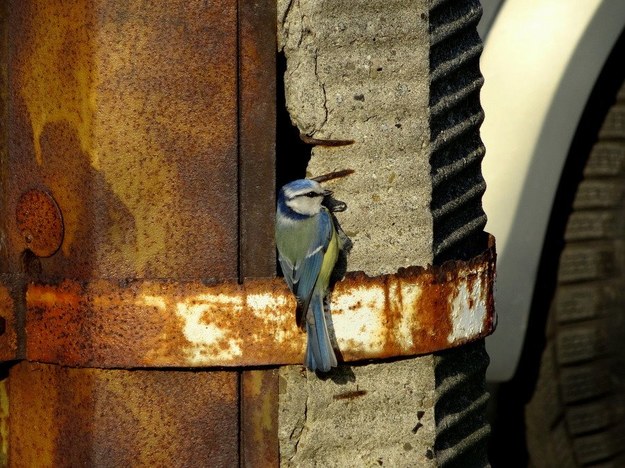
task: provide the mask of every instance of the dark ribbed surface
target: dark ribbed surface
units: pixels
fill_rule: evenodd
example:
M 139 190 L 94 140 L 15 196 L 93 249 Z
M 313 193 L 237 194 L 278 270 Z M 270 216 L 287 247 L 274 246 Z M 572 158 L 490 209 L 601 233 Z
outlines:
M 431 205 L 434 224 L 434 262 L 439 263 L 449 259 L 468 259 L 486 249 L 486 236 L 483 229 L 487 220 L 480 201 L 486 187 L 481 172 L 481 163 L 485 150 L 479 135 L 479 127 L 484 118 L 479 99 L 479 92 L 484 80 L 479 69 L 479 57 L 483 46 L 475 28 L 481 15 L 481 7 L 478 0 L 433 0 L 430 12 L 430 34 L 431 40 L 430 63 L 430 92 L 431 164 L 433 188 Z M 483 341 L 435 354 L 436 398 L 435 409 L 436 431 L 435 454 L 438 467 L 482 467 L 490 465 L 487 458 L 487 441 L 490 431 L 485 414 L 489 396 L 485 389 L 484 378 L 488 360 Z
M 481 7 L 478 0 L 433 0 L 430 15 L 430 35 L 431 39 L 430 70 L 431 87 L 430 92 L 431 164 L 433 187 L 431 207 L 434 221 L 434 261 L 440 263 L 449 259 L 468 259 L 486 249 L 486 237 L 483 231 L 486 219 L 481 203 L 481 198 L 486 186 L 481 174 L 480 164 L 485 152 L 479 133 L 479 127 L 483 120 L 483 113 L 479 101 L 479 93 L 483 80 L 479 67 L 479 57 L 483 47 L 475 27 L 481 15 Z
M 487 455 L 487 442 L 490 432 L 490 427 L 486 419 L 486 408 L 489 396 L 485 389 L 485 372 L 489 362 L 483 340 L 458 348 L 435 354 L 435 372 L 436 394 L 435 412 L 436 430 L 435 452 L 438 467 L 457 467 L 468 468 L 489 466 Z

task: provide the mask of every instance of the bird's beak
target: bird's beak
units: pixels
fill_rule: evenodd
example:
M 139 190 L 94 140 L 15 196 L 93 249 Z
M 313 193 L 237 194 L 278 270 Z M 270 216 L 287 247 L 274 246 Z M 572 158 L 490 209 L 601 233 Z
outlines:
M 324 197 L 325 197 L 329 196 L 333 194 L 333 191 L 331 190 L 326 189 L 323 193 Z

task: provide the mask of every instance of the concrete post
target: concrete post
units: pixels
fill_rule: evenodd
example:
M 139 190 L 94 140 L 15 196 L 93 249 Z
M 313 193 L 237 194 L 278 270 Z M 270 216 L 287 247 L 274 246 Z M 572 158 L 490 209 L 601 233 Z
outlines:
M 478 65 L 481 44 L 475 28 L 482 11 L 477 0 L 336 2 L 305 0 L 278 1 L 278 42 L 287 59 L 285 82 L 287 108 L 300 133 L 316 142 L 307 171 L 312 176 L 347 168 L 355 170 L 351 176 L 326 183 L 349 208 L 338 216 L 342 226 L 354 243 L 347 270 L 362 271 L 371 276 L 396 272 L 401 266 L 439 264 L 448 259 L 468 259 L 486 248 L 481 197 L 485 187 L 479 167 L 484 151 L 478 132 L 482 117 L 478 94 L 482 81 Z M 282 466 L 485 466 L 488 427 L 483 414 L 488 397 L 484 389 L 484 372 L 488 361 L 482 342 L 432 355 L 390 362 L 345 366 L 325 380 L 292 366 L 280 369 L 279 436 Z M 323 143 L 332 140 L 350 140 L 355 143 L 343 147 Z

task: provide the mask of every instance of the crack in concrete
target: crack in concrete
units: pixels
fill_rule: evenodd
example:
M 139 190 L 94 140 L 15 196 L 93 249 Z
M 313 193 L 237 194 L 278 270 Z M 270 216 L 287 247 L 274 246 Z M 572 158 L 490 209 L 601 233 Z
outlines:
M 296 0 L 289 0 L 286 8 L 282 9 L 282 2 L 278 1 L 278 6 L 277 4 L 278 11 L 283 10 L 282 14 L 278 13 L 277 29 L 279 30 L 278 37 L 278 51 L 282 52 L 285 48 L 287 39 L 289 35 L 288 24 L 288 19 L 294 4 Z
M 292 440 L 294 433 L 298 431 L 295 442 L 293 454 L 289 458 L 289 462 L 292 462 L 297 455 L 298 451 L 298 447 L 302 437 L 307 422 L 309 401 L 310 397 L 310 392 L 307 391 L 304 407 L 303 415 L 303 419 L 297 422 L 302 424 L 299 424 L 295 427 L 291 433 L 290 439 Z M 308 375 L 307 380 L 308 382 Z
M 322 122 L 316 128 L 311 135 L 312 136 L 321 131 L 323 127 L 326 123 L 329 115 L 329 111 L 327 105 L 327 96 L 325 84 L 320 78 L 318 72 L 318 56 L 317 49 L 315 49 L 313 57 L 314 59 L 314 73 L 316 80 L 322 91 L 322 95 L 323 99 L 322 105 L 324 110 L 324 118 Z

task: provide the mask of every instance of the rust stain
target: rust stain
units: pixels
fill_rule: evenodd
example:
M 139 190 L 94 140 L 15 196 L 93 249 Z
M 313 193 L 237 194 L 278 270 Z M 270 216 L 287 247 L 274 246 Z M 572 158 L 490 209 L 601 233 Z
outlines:
M 383 350 L 384 355 L 389 356 L 397 355 L 397 347 L 396 331 L 402 318 L 403 306 L 403 300 L 401 290 L 401 278 L 387 277 L 384 283 L 385 299 L 385 317 L 386 321 L 383 325 L 386 334 Z
M 118 282 L 103 280 L 82 283 L 69 280 L 56 284 L 30 284 L 27 290 L 26 350 L 28 359 L 75 366 L 125 367 L 277 365 L 302 362 L 305 346 L 305 334 L 298 329 L 293 319 L 294 299 L 281 278 L 248 280 L 241 284 L 235 281 L 209 285 L 197 282 L 150 281 L 144 280 Z M 332 319 L 341 354 L 345 361 L 430 353 L 483 337 L 492 331 L 493 304 L 491 299 L 494 270 L 493 249 L 468 262 L 451 262 L 439 267 L 403 269 L 396 274 L 371 278 L 361 273 L 349 273 L 344 280 L 336 284 L 331 297 Z M 475 328 L 453 329 L 457 314 L 479 322 Z M 485 305 L 481 315 L 475 315 L 470 307 L 470 300 Z M 468 294 L 458 295 L 461 288 L 481 295 L 481 299 Z
M 486 278 L 488 286 L 482 293 L 483 294 L 482 298 L 486 304 L 487 310 L 492 311 L 492 313 L 488 314 L 485 318 L 484 328 L 488 330 L 492 333 L 495 329 L 497 324 L 497 314 L 495 306 L 494 289 L 494 285 L 496 281 L 496 268 L 497 254 L 494 235 L 489 236 L 489 249 L 491 253 L 488 259 L 490 277 Z M 486 271 L 483 275 L 487 275 Z
M 129 277 L 235 278 L 237 274 L 237 186 L 237 100 L 236 1 L 212 3 L 176 1 L 152 4 L 148 9 L 142 1 L 97 1 L 97 9 L 103 23 L 98 46 L 98 111 L 95 117 L 96 140 L 101 148 L 100 165 L 106 181 L 131 215 L 134 222 L 134 237 L 130 243 L 124 242 L 124 231 L 117 229 L 110 233 L 110 239 L 123 258 L 132 258 L 134 273 Z
M 9 424 L 10 428 L 9 439 L 9 459 L 18 460 L 25 466 L 34 466 L 51 467 L 55 466 L 55 441 L 59 438 L 63 422 L 56 420 L 58 410 L 53 406 L 59 397 L 59 391 L 57 379 L 49 373 L 37 372 L 43 367 L 27 363 L 20 363 L 10 369 L 9 380 L 11 384 L 9 388 L 9 397 L 11 404 Z M 89 437 L 86 433 L 84 441 Z M 37 391 L 39 386 L 41 390 Z
M 266 71 L 276 69 L 276 2 L 272 0 L 238 0 L 239 66 L 239 205 L 240 240 L 239 279 L 276 276 L 276 261 L 274 235 L 275 189 L 276 81 L 274 74 Z
M 242 466 L 250 467 L 267 466 L 279 466 L 279 448 L 277 423 L 278 419 L 278 409 L 279 375 L 277 369 L 268 370 L 251 370 L 243 372 L 241 378 L 241 432 L 242 436 L 241 445 Z
M 423 289 L 417 301 L 416 307 L 420 310 L 432 311 L 419 317 L 419 326 L 413 329 L 413 340 L 416 342 L 425 343 L 437 341 L 441 338 L 446 338 L 452 330 L 452 325 L 450 317 L 450 309 L 449 298 L 455 296 L 455 285 L 448 282 L 445 274 L 441 272 L 439 275 L 431 275 L 428 279 L 429 287 Z
M 95 99 L 92 58 L 93 54 L 92 35 L 93 25 L 88 24 L 93 16 L 89 2 L 64 2 L 59 0 L 40 3 L 24 1 L 18 10 L 25 11 L 23 28 L 37 33 L 22 36 L 18 60 L 28 72 L 22 75 L 22 81 L 19 90 L 28 112 L 32 128 L 35 159 L 40 166 L 45 159 L 39 142 L 44 129 L 48 123 L 63 121 L 69 122 L 77 131 L 82 151 L 92 156 L 97 167 L 97 158 L 93 152 L 93 112 L 95 105 Z
M 0 187 L 6 187 L 10 174 L 6 166 L 8 151 L 8 131 L 9 111 L 8 107 L 9 97 L 9 81 L 8 77 L 10 68 L 8 59 L 9 53 L 9 38 L 8 31 L 10 22 L 7 2 L 4 1 L 0 3 Z M 3 192 L 1 199 L 0 206 L 0 272 L 10 272 L 11 270 L 7 268 L 6 231 L 6 219 L 9 215 L 9 211 L 6 208 L 6 196 Z
M 9 70 L 7 131 L 9 152 L 2 171 L 11 174 L 6 186 L 6 213 L 15 213 L 19 196 L 25 187 L 52 192 L 63 214 L 65 233 L 60 253 L 42 262 L 42 276 L 49 279 L 132 278 L 231 279 L 237 277 L 237 186 L 230 182 L 237 179 L 237 1 L 215 3 L 175 1 L 145 7 L 142 1 L 79 0 L 74 2 L 15 0 L 8 2 Z M 19 270 L 24 238 L 14 219 L 7 223 L 8 271 Z
M 8 466 L 9 431 L 9 408 L 8 385 L 8 381 L 5 375 L 0 375 L 0 466 Z
M 236 466 L 238 462 L 238 397 L 237 376 L 235 372 L 183 371 L 74 369 L 51 365 L 22 362 L 11 368 L 9 394 L 12 416 L 9 448 L 11 460 L 18 460 L 21 466 Z
M 18 343 L 16 325 L 16 305 L 10 288 L 4 285 L 10 281 L 10 278 L 4 275 L 0 275 L 0 361 L 8 361 L 18 358 Z
M 482 280 L 487 282 L 489 287 L 481 291 L 481 295 L 480 299 L 486 304 L 486 309 L 493 312 L 488 314 L 484 318 L 484 329 L 489 330 L 491 334 L 495 330 L 497 323 L 497 312 L 495 307 L 494 286 L 496 279 L 496 271 L 495 267 L 496 263 L 496 252 L 494 248 L 494 242 L 491 238 L 493 254 L 489 261 L 490 262 L 489 269 L 492 273 L 492 277 L 484 278 Z M 484 272 L 483 275 L 486 276 L 488 272 Z

